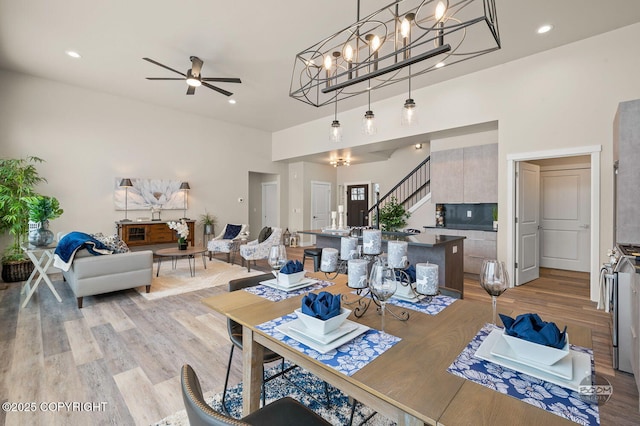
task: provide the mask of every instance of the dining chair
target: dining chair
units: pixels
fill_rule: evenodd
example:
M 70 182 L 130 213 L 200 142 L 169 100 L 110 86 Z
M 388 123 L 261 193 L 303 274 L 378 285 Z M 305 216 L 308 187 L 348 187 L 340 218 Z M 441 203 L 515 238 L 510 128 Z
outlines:
M 235 321 L 227 318 L 227 327 L 229 336 L 232 343 L 229 358 L 221 402 L 223 410 L 227 415 L 229 412 L 226 403 L 226 395 L 228 387 L 228 383 L 232 362 L 235 347 L 242 351 L 243 347 L 243 337 L 242 326 Z M 262 399 L 262 404 L 265 405 L 266 399 L 265 384 L 274 379 L 281 376 L 286 379 L 293 385 L 303 391 L 306 391 L 287 379 L 286 373 L 298 367 L 295 365 L 286 366 L 284 358 L 280 355 L 264 347 L 263 360 L 263 365 L 280 360 L 280 371 L 272 376 L 265 377 L 263 372 L 263 378 L 261 395 Z M 273 278 L 273 275 L 269 273 L 251 277 L 237 279 L 229 281 L 229 292 L 231 292 L 258 285 L 262 281 Z M 319 402 L 329 408 L 330 402 L 327 382 L 324 382 L 324 388 L 326 400 L 326 404 Z
M 312 426 L 324 426 L 331 424 L 311 410 L 292 398 L 286 397 L 277 400 L 238 420 L 218 412 L 208 405 L 204 399 L 199 380 L 196 373 L 190 365 L 186 364 L 182 366 L 181 377 L 181 388 L 186 411 L 191 426 L 205 426 L 209 425 L 220 426 L 228 425 L 241 426 L 295 426 L 299 425 Z

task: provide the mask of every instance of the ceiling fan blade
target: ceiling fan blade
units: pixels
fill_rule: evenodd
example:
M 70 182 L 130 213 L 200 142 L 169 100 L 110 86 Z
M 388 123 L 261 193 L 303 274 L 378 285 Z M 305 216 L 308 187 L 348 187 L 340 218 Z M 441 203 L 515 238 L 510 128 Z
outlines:
M 147 57 L 143 58 L 142 59 L 147 61 L 156 65 L 164 68 L 186 77 L 186 74 L 185 74 L 167 66 L 160 63 Z
M 184 78 L 152 78 L 148 77 L 145 79 L 152 80 L 175 80 L 184 81 Z
M 191 56 L 190 59 L 192 63 L 192 74 L 196 77 L 200 76 L 203 63 L 203 61 L 199 58 L 195 56 Z
M 204 86 L 216 91 L 226 96 L 231 96 L 233 93 L 227 91 L 218 87 L 211 85 L 205 82 L 202 82 L 202 86 Z
M 186 93 L 188 95 L 194 95 L 195 93 L 195 91 L 196 87 L 194 86 L 188 86 L 188 89 Z
M 238 78 L 202 78 L 202 81 L 211 81 L 218 82 L 237 83 L 241 83 L 241 80 Z

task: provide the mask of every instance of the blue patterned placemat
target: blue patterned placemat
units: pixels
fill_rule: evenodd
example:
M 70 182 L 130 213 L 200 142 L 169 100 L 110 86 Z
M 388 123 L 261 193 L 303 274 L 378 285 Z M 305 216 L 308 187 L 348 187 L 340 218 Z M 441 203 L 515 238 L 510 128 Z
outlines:
M 411 302 L 402 300 L 392 297 L 387 300 L 387 304 L 394 305 L 405 309 L 409 309 L 432 315 L 436 315 L 441 312 L 458 299 L 442 295 L 437 295 L 428 302 L 428 297 L 416 302 Z M 357 294 L 357 291 L 353 291 L 352 294 Z
M 400 341 L 401 338 L 376 330 L 372 329 L 335 349 L 323 354 L 283 334 L 275 329 L 280 325 L 297 319 L 296 313 L 292 313 L 258 325 L 258 329 L 312 358 L 317 360 L 348 376 L 351 376 Z
M 579 424 L 584 425 L 600 425 L 598 405 L 585 401 L 578 392 L 556 385 L 475 357 L 475 353 L 484 340 L 496 326 L 487 323 L 448 368 L 448 372 L 469 380 L 499 392 L 513 397 Z M 595 371 L 592 350 L 580 346 L 570 345 L 572 350 L 587 353 L 591 356 L 592 375 Z
M 243 290 L 267 299 L 271 301 L 276 302 L 307 293 L 311 291 L 328 287 L 334 285 L 334 282 L 324 281 L 318 281 L 318 282 L 307 287 L 288 292 L 263 285 L 259 285 L 246 288 Z

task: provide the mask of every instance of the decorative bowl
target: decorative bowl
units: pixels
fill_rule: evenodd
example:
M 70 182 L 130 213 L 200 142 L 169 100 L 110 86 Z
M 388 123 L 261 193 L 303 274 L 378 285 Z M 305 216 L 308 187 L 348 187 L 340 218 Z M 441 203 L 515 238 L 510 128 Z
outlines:
M 302 322 L 309 332 L 318 335 L 325 335 L 335 330 L 342 325 L 352 311 L 345 308 L 341 308 L 340 314 L 326 320 L 323 320 L 304 314 L 299 307 L 295 312 L 297 316 Z
M 554 364 L 569 354 L 569 341 L 568 334 L 566 334 L 566 343 L 564 347 L 560 349 L 531 342 L 517 337 L 511 336 L 503 332 L 503 336 L 518 358 L 531 361 L 543 365 L 552 365 Z
M 286 274 L 281 272 L 278 275 L 278 284 L 289 286 L 290 286 L 299 282 L 305 275 L 305 271 L 301 271 L 299 272 L 290 274 Z M 275 273 L 274 271 L 274 275 L 276 275 Z

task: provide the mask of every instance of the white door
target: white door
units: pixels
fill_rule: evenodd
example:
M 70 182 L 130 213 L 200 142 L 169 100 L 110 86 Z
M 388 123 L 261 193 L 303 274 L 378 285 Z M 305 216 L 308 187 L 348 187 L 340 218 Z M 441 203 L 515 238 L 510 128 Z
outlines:
M 319 229 L 330 225 L 331 197 L 331 183 L 327 182 L 321 182 L 313 181 L 311 184 L 311 229 Z
M 517 264 L 515 285 L 520 285 L 538 278 L 539 274 L 539 222 L 540 210 L 539 206 L 540 198 L 540 168 L 536 165 L 524 162 L 518 162 L 516 171 L 517 188 L 516 197 L 516 229 L 517 241 L 516 246 Z
M 279 204 L 278 195 L 278 187 L 277 182 L 267 182 L 262 184 L 262 227 L 277 227 L 279 223 L 278 218 L 278 208 Z
M 590 266 L 590 170 L 586 169 L 541 171 L 541 253 L 540 266 L 545 267 L 576 271 L 589 272 Z

